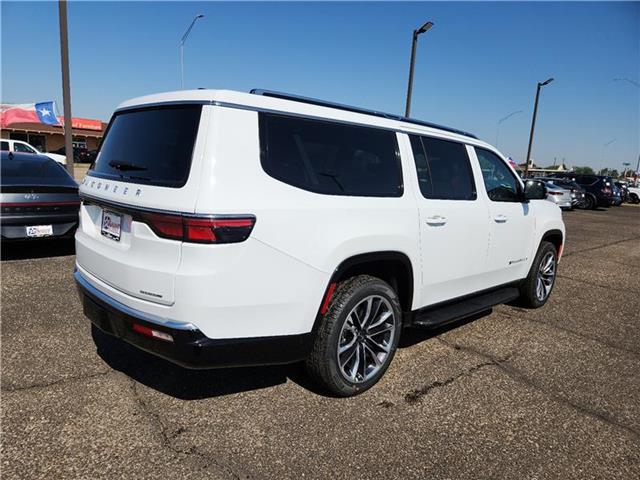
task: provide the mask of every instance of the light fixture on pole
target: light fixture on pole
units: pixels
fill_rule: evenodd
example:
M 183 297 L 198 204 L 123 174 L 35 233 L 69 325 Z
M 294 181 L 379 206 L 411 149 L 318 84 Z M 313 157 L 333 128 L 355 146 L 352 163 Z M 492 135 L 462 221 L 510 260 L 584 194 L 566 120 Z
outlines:
M 180 54 L 181 76 L 181 89 L 184 89 L 184 45 L 186 41 L 188 36 L 197 20 L 204 17 L 204 14 L 199 14 L 195 16 L 190 25 L 181 39 L 180 44 Z
M 537 114 L 538 104 L 540 91 L 542 87 L 547 85 L 554 81 L 554 78 L 550 78 L 542 82 L 538 82 L 534 104 L 534 108 L 533 112 L 531 128 L 527 154 L 526 159 L 524 177 L 527 178 L 533 139 L 534 133 Z
M 406 103 L 405 113 L 405 117 L 409 117 L 410 113 L 411 102 L 413 83 L 413 79 L 415 62 L 415 58 L 417 46 L 417 40 L 419 35 L 426 32 L 434 26 L 433 22 L 428 21 L 419 28 L 413 31 L 412 38 L 412 44 L 409 75 Z

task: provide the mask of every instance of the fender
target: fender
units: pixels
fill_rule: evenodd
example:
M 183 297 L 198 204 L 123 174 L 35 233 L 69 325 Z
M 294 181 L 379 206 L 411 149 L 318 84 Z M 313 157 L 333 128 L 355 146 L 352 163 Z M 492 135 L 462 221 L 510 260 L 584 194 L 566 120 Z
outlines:
M 316 331 L 320 320 L 326 311 L 330 302 L 337 283 L 344 278 L 359 274 L 369 273 L 375 276 L 394 278 L 396 284 L 392 285 L 398 292 L 403 311 L 411 311 L 414 294 L 414 270 L 410 259 L 405 253 L 397 251 L 379 251 L 375 252 L 369 252 L 352 256 L 345 259 L 335 268 L 327 285 L 316 317 L 312 331 Z M 395 265 L 402 265 L 402 271 L 395 271 L 388 267 Z M 376 275 L 376 268 L 382 269 L 380 274 Z

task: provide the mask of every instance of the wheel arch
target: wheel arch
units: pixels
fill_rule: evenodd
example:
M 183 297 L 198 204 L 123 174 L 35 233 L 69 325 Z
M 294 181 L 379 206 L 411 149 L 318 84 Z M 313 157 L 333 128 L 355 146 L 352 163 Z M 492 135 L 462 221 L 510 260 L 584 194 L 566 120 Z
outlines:
M 562 249 L 564 244 L 564 235 L 562 231 L 558 229 L 552 229 L 545 232 L 542 237 L 540 242 L 547 241 L 553 244 L 556 248 L 559 258 L 562 253 Z
M 401 307 L 403 311 L 411 311 L 414 292 L 414 276 L 413 267 L 410 259 L 405 253 L 397 251 L 375 251 L 354 255 L 343 260 L 335 269 L 324 292 L 323 299 L 316 318 L 313 329 L 315 331 L 323 314 L 323 310 L 330 300 L 336 283 L 358 275 L 369 275 L 379 278 L 387 283 L 397 292 Z

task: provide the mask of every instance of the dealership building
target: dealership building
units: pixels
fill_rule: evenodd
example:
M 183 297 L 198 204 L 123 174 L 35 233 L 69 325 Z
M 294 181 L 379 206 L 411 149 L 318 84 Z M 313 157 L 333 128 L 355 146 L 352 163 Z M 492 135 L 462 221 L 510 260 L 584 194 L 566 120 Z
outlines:
M 12 123 L 2 127 L 1 136 L 2 139 L 12 139 L 25 141 L 43 152 L 52 152 L 64 147 L 64 128 L 60 125 L 50 125 L 42 123 L 21 122 L 19 123 Z M 93 150 L 97 148 L 102 137 L 107 124 L 99 120 L 76 118 L 72 118 L 72 129 L 73 143 L 74 147 L 86 148 L 89 150 Z

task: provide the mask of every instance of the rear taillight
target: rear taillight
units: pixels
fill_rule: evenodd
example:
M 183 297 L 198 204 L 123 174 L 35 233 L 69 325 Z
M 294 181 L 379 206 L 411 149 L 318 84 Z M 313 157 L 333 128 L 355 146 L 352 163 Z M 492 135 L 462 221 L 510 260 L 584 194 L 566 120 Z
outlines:
M 611 188 L 607 187 L 603 187 L 601 191 L 606 194 L 611 194 Z
M 559 192 L 547 191 L 548 194 L 558 196 L 562 196 L 563 194 L 563 192 Z
M 255 224 L 255 216 L 233 216 L 217 217 L 193 216 L 150 213 L 142 213 L 135 216 L 134 220 L 145 223 L 160 237 L 196 243 L 237 243 L 246 240 L 249 236 Z

